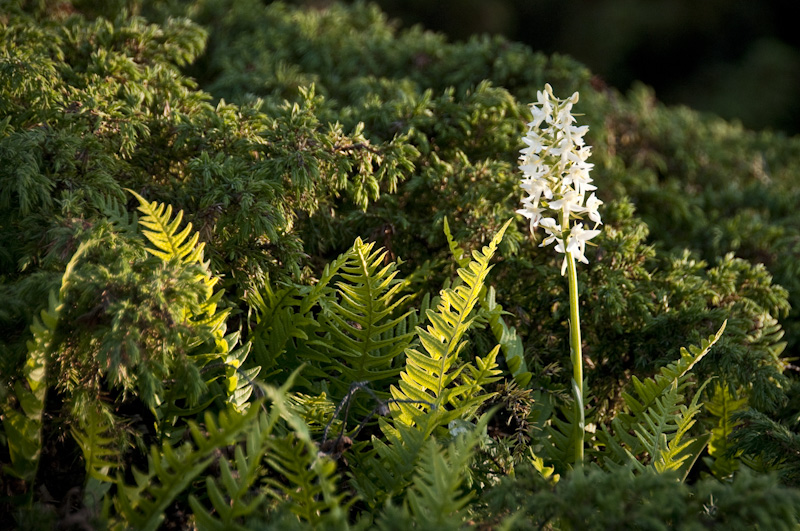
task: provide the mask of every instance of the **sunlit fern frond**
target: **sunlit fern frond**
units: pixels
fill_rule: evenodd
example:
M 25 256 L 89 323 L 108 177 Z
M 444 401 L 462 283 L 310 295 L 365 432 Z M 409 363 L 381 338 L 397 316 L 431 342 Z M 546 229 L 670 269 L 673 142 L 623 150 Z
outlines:
M 374 249 L 374 243 L 365 243 L 359 238 L 346 254 L 348 259 L 341 264 L 334 298 L 329 299 L 320 320 L 321 327 L 316 339 L 302 355 L 317 362 L 318 369 L 330 380 L 335 396 L 342 397 L 348 392 L 352 384 L 358 382 L 367 382 L 373 390 L 380 391 L 388 388 L 388 382 L 395 379 L 403 366 L 395 360 L 401 357 L 412 339 L 412 334 L 404 330 L 403 324 L 410 312 L 406 311 L 397 315 L 409 297 L 400 295 L 404 284 L 397 276 L 398 271 L 394 262 L 385 263 L 386 251 L 382 249 Z
M 174 215 L 171 206 L 148 201 L 132 190 L 128 190 L 140 203 L 138 209 L 142 214 L 139 221 L 143 234 L 153 244 L 146 250 L 151 254 L 166 262 L 176 261 L 187 267 L 198 267 L 197 281 L 203 285 L 205 298 L 201 301 L 199 314 L 194 314 L 188 307 L 184 312 L 185 318 L 195 326 L 202 328 L 214 338 L 213 354 L 225 368 L 225 375 L 223 388 L 228 402 L 238 409 L 244 409 L 252 392 L 252 380 L 260 370 L 259 368 L 244 369 L 243 364 L 250 350 L 249 344 L 236 348 L 239 341 L 239 333 L 226 335 L 226 323 L 231 308 L 218 309 L 224 293 L 222 289 L 214 292 L 214 287 L 219 279 L 211 274 L 208 261 L 203 261 L 204 242 L 199 242 L 199 232 L 192 232 L 192 224 L 188 222 L 183 229 L 179 231 L 183 217 L 182 210 Z M 202 353 L 196 357 L 198 363 L 208 365 L 208 355 Z M 198 341 L 193 347 L 198 346 L 202 341 Z
M 502 350 L 502 354 L 511 373 L 518 384 L 524 387 L 528 384 L 532 376 L 528 370 L 524 357 L 524 351 L 521 338 L 517 334 L 515 328 L 507 324 L 503 316 L 508 314 L 496 300 L 496 293 L 493 286 L 487 286 L 480 293 L 480 303 L 483 310 L 487 315 L 489 327 Z M 444 218 L 444 231 L 452 256 L 460 267 L 466 267 L 469 262 L 469 256 L 463 248 L 456 242 L 451 233 L 447 218 Z
M 631 466 L 642 471 L 646 462 L 658 471 L 675 470 L 685 476 L 709 440 L 711 434 L 702 434 L 696 437 L 688 437 L 688 431 L 694 424 L 694 418 L 701 408 L 699 400 L 703 385 L 689 405 L 685 404 L 686 400 L 685 389 L 689 382 L 688 377 L 693 366 L 709 352 L 710 348 L 720 339 L 725 327 L 724 323 L 716 334 L 701 341 L 700 345 L 681 349 L 681 358 L 661 369 L 656 376 L 642 380 L 635 377 L 631 381 L 632 392 L 623 392 L 623 398 L 627 411 L 619 414 L 609 425 L 604 425 L 598 434 L 605 447 L 603 462 L 608 467 Z M 642 455 L 648 455 L 648 459 L 642 459 Z
M 432 430 L 438 425 L 446 424 L 453 419 L 465 416 L 469 408 L 476 407 L 477 403 L 472 400 L 480 386 L 489 382 L 482 382 L 477 386 L 464 382 L 459 376 L 472 365 L 467 361 L 458 359 L 466 344 L 464 337 L 474 320 L 472 312 L 479 301 L 484 282 L 491 268 L 489 263 L 502 239 L 509 220 L 484 249 L 472 253 L 473 260 L 456 271 L 462 283 L 452 288 L 443 289 L 436 309 L 427 310 L 428 326 L 416 328 L 421 348 L 410 348 L 406 350 L 406 366 L 400 377 L 398 385 L 390 388 L 399 408 L 398 421 L 408 425 L 415 424 L 422 414 L 435 410 L 437 419 L 426 428 Z M 489 355 L 494 363 L 498 349 L 494 349 Z M 490 369 L 490 378 L 494 378 L 497 373 Z
M 183 211 L 179 211 L 173 218 L 173 210 L 171 205 L 160 204 L 154 201 L 150 202 L 133 190 L 128 190 L 140 203 L 138 210 L 144 215 L 139 220 L 140 226 L 144 227 L 143 234 L 155 247 L 149 247 L 147 251 L 165 261 L 177 260 L 183 263 L 202 263 L 203 257 L 204 242 L 199 242 L 199 232 L 192 233 L 192 224 L 189 223 L 178 233 L 183 217 Z

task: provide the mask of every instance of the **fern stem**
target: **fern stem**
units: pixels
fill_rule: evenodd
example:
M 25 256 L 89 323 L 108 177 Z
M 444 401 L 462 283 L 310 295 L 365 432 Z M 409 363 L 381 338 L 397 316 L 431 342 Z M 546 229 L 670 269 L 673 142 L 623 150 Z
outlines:
M 576 468 L 583 463 L 584 455 L 584 443 L 585 423 L 583 397 L 583 368 L 579 311 L 579 304 L 577 276 L 574 258 L 570 252 L 566 253 L 570 308 L 570 350 L 573 373 L 573 390 L 575 397 L 576 418 L 578 422 L 575 426 L 575 464 Z

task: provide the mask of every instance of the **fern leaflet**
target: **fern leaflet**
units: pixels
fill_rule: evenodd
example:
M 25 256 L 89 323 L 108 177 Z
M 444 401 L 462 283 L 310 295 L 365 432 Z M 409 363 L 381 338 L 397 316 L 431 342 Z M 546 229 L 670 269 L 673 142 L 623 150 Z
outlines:
M 117 509 L 120 515 L 124 517 L 128 525 L 136 529 L 156 531 L 163 519 L 165 510 L 214 459 L 214 455 L 220 448 L 233 444 L 252 423 L 260 411 L 258 407 L 251 407 L 244 414 L 233 411 L 221 413 L 216 421 L 210 413 L 205 414 L 205 433 L 193 422 L 189 423 L 191 435 L 194 442 L 194 447 L 187 443 L 177 449 L 168 444 L 151 447 L 151 452 L 148 458 L 148 472 L 144 473 L 134 468 L 135 485 L 126 485 L 119 473 L 117 479 L 119 494 L 115 498 Z
M 681 358 L 665 367 L 654 377 L 643 381 L 633 377 L 631 384 L 636 397 L 627 392 L 623 392 L 623 399 L 628 410 L 612 420 L 613 435 L 608 426 L 603 426 L 600 438 L 606 445 L 605 464 L 613 468 L 615 464 L 630 465 L 639 470 L 644 470 L 644 463 L 636 457 L 644 453 L 650 456 L 650 464 L 656 471 L 677 470 L 685 476 L 708 441 L 708 435 L 691 438 L 685 437 L 694 423 L 694 418 L 700 409 L 699 398 L 704 384 L 687 408 L 683 391 L 688 383 L 688 373 L 697 362 L 704 357 L 721 336 L 725 327 L 725 322 L 716 334 L 701 341 L 701 345 L 681 349 Z
M 524 356 L 524 351 L 521 338 L 517 335 L 514 327 L 509 327 L 503 318 L 509 312 L 504 312 L 503 307 L 496 302 L 496 293 L 493 286 L 484 287 L 480 295 L 480 303 L 482 308 L 488 315 L 488 322 L 491 330 L 502 349 L 503 356 L 509 369 L 515 380 L 520 386 L 525 387 L 530 381 L 532 374 L 528 371 Z M 453 238 L 446 216 L 444 220 L 444 230 L 450 251 L 459 267 L 467 267 L 469 258 L 465 250 Z
M 115 482 L 114 478 L 109 475 L 109 471 L 119 466 L 120 458 L 120 453 L 116 445 L 116 439 L 110 431 L 113 425 L 110 412 L 105 411 L 101 407 L 89 407 L 85 415 L 79 421 L 77 425 L 72 426 L 71 430 L 73 437 L 81 449 L 84 459 L 87 479 L 92 478 L 102 482 Z
M 457 365 L 459 357 L 467 342 L 462 339 L 474 321 L 470 315 L 479 300 L 484 281 L 491 268 L 489 264 L 509 224 L 509 220 L 487 246 L 480 251 L 473 251 L 473 261 L 456 271 L 463 283 L 455 287 L 442 290 L 436 310 L 429 309 L 426 313 L 430 324 L 426 327 L 416 327 L 422 349 L 410 348 L 406 350 L 406 366 L 397 387 L 392 386 L 391 391 L 400 409 L 397 421 L 410 425 L 416 424 L 421 415 L 435 410 L 434 418 L 428 418 L 426 430 L 429 434 L 438 426 L 464 416 L 473 411 L 488 396 L 478 397 L 476 392 L 489 381 L 477 381 L 459 385 L 457 381 L 462 372 L 471 365 L 467 362 Z M 496 348 L 486 361 L 493 366 L 497 352 Z M 496 373 L 492 367 L 489 371 L 491 381 Z
M 319 362 L 319 371 L 332 381 L 336 397 L 345 396 L 353 382 L 371 382 L 375 388 L 385 387 L 384 382 L 397 376 L 401 369 L 394 359 L 402 356 L 411 339 L 411 333 L 395 335 L 409 312 L 393 318 L 394 312 L 407 300 L 408 296 L 397 297 L 404 284 L 397 277 L 396 263 L 383 266 L 387 252 L 382 249 L 374 250 L 374 243 L 365 244 L 359 237 L 351 249 L 346 253 L 347 259 L 341 264 L 339 272 L 341 280 L 336 283 L 336 298 L 329 301 L 320 319 L 322 336 L 309 344 L 313 349 L 302 351 L 301 355 Z

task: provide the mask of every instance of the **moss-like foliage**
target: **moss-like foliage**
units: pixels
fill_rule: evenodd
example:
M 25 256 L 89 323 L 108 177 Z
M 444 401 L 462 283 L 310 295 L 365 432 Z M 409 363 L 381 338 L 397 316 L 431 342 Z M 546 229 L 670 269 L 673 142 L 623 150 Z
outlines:
M 798 266 L 800 139 L 758 132 L 686 109 L 664 107 L 644 86 L 620 95 L 570 58 L 544 55 L 500 38 L 477 37 L 456 44 L 420 28 L 404 29 L 364 2 L 313 10 L 251 0 L 149 1 L 11 0 L 0 3 L 0 459 L 2 525 L 26 528 L 79 525 L 115 528 L 190 527 L 206 529 L 489 528 L 794 528 L 798 522 L 798 389 L 795 364 L 800 337 Z M 539 242 L 516 212 L 521 196 L 516 165 L 530 102 L 546 82 L 560 95 L 578 91 L 604 223 L 579 277 L 586 387 L 587 452 L 583 469 L 566 459 L 574 424 L 569 367 L 567 286 L 557 256 Z

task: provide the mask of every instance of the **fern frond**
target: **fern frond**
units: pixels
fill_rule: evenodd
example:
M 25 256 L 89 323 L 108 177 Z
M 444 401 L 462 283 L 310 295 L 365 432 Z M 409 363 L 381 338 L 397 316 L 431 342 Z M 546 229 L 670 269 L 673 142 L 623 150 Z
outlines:
M 463 402 L 459 407 L 460 400 L 472 397 L 470 393 L 454 384 L 462 371 L 468 367 L 467 363 L 457 364 L 461 352 L 467 344 L 463 338 L 475 319 L 470 316 L 479 299 L 486 278 L 491 268 L 489 263 L 497 248 L 510 221 L 501 228 L 491 242 L 480 251 L 473 251 L 473 260 L 465 267 L 459 268 L 457 274 L 464 283 L 453 288 L 443 289 L 436 310 L 428 310 L 427 315 L 430 325 L 416 328 L 422 349 L 410 348 L 406 350 L 406 367 L 397 386 L 390 389 L 400 409 L 397 421 L 410 425 L 415 424 L 422 413 L 435 410 L 438 418 L 429 425 L 430 430 L 465 414 Z
M 220 477 L 207 476 L 205 483 L 207 497 L 212 506 L 211 510 L 193 494 L 188 497 L 199 530 L 247 530 L 248 517 L 259 518 L 267 501 L 267 491 L 260 484 L 262 477 L 266 472 L 265 457 L 270 447 L 279 418 L 292 418 L 290 423 L 302 427 L 306 425 L 286 407 L 292 402 L 292 398 L 288 393 L 289 388 L 293 385 L 299 370 L 295 370 L 279 389 L 263 384 L 263 393 L 272 399 L 272 406 L 268 412 L 259 412 L 258 416 L 248 427 L 244 444 L 240 444 L 235 447 L 233 461 L 223 458 L 219 459 Z M 306 430 L 301 429 L 299 439 L 310 445 Z
M 140 203 L 138 209 L 143 215 L 139 220 L 139 225 L 144 228 L 143 234 L 155 247 L 147 247 L 148 252 L 166 262 L 175 260 L 184 265 L 199 264 L 202 272 L 201 276 L 206 292 L 206 299 L 202 304 L 203 315 L 194 316 L 190 314 L 186 317 L 193 317 L 215 331 L 219 330 L 229 312 L 229 308 L 217 313 L 217 305 L 222 295 L 221 290 L 214 295 L 213 288 L 219 279 L 211 274 L 208 261 L 203 262 L 205 242 L 199 242 L 199 232 L 192 233 L 192 224 L 189 223 L 178 233 L 183 217 L 183 210 L 172 216 L 172 206 L 148 201 L 134 191 L 127 189 Z M 224 335 L 223 329 L 219 334 Z
M 685 437 L 695 422 L 694 418 L 701 408 L 699 404 L 700 392 L 696 393 L 694 398 L 688 407 L 680 404 L 683 398 L 679 392 L 677 382 L 668 392 L 655 401 L 653 405 L 644 415 L 639 425 L 634 429 L 637 437 L 643 445 L 644 449 L 651 457 L 651 465 L 657 472 L 676 471 L 683 469 L 687 461 L 696 459 L 697 453 L 692 455 L 688 451 L 696 439 Z
M 258 484 L 264 471 L 264 459 L 281 409 L 274 406 L 268 414 L 261 413 L 248 431 L 245 444 L 236 446 L 232 463 L 225 459 L 220 459 L 220 477 L 206 476 L 206 492 L 213 508 L 213 512 L 209 511 L 195 495 L 190 495 L 189 499 L 199 530 L 217 530 L 222 531 L 230 529 L 243 530 L 248 529 L 242 524 L 250 516 L 256 516 L 266 503 L 267 495 Z M 286 400 L 285 389 L 276 392 Z
M 421 453 L 412 486 L 407 493 L 406 502 L 420 528 L 425 529 L 462 529 L 465 519 L 464 508 L 474 496 L 474 492 L 465 492 L 464 488 L 475 448 L 485 431 L 490 415 L 485 413 L 479 420 L 474 428 L 457 437 L 445 448 L 440 447 L 435 439 L 428 439 Z
M 135 233 L 138 225 L 138 216 L 135 212 L 131 215 L 125 207 L 125 205 L 113 197 L 105 195 L 100 195 L 96 200 L 98 209 L 118 230 L 129 233 Z
M 579 417 L 573 402 L 565 401 L 556 406 L 548 404 L 553 398 L 549 397 L 541 401 L 539 414 L 544 417 L 536 421 L 540 425 L 544 424 L 543 430 L 545 437 L 541 440 L 542 448 L 542 455 L 561 472 L 565 471 L 574 460 L 575 450 L 575 445 L 581 443 L 577 437 L 575 428 L 582 420 L 587 424 L 594 424 L 596 411 L 591 407 L 586 407 L 583 412 L 583 420 Z M 584 385 L 583 403 L 589 405 L 593 399 L 587 392 L 588 386 Z M 548 413 L 549 415 L 549 423 L 544 425 Z
M 248 369 L 243 368 L 247 357 L 251 349 L 251 342 L 246 342 L 243 346 L 234 349 L 235 345 L 239 343 L 239 333 L 236 332 L 225 337 L 223 342 L 217 349 L 223 357 L 225 368 L 224 390 L 229 402 L 235 409 L 240 411 L 246 408 L 253 391 L 253 382 L 261 370 L 261 366 L 255 366 Z
M 14 392 L 20 409 L 4 405 L 2 419 L 12 466 L 4 467 L 5 471 L 29 483 L 35 479 L 41 450 L 41 429 L 47 389 L 46 373 L 48 359 L 54 347 L 55 335 L 63 305 L 64 296 L 71 283 L 71 274 L 78 261 L 88 248 L 89 244 L 85 242 L 80 245 L 67 264 L 63 275 L 58 295 L 52 291 L 49 295 L 48 307 L 40 312 L 40 319 L 35 317 L 30 327 L 33 337 L 26 342 L 28 355 L 23 371 L 26 386 L 20 381 L 14 382 Z
M 312 525 L 316 525 L 324 521 L 346 521 L 346 509 L 355 499 L 345 502 L 345 495 L 339 492 L 336 483 L 337 478 L 335 462 L 329 458 L 319 455 L 315 445 L 299 440 L 295 434 L 290 434 L 284 438 L 269 440 L 269 451 L 266 460 L 274 470 L 281 474 L 287 481 L 277 481 L 271 478 L 266 479 L 267 483 L 274 488 L 273 494 L 280 500 L 286 500 L 292 513 Z
M 407 501 L 410 510 L 419 524 L 423 529 L 461 529 L 465 518 L 462 511 L 473 496 L 472 492 L 464 493 L 460 490 L 465 478 L 464 467 L 466 463 L 464 456 L 467 452 L 460 453 L 452 448 L 447 451 L 440 448 L 434 439 L 429 439 L 422 453 L 413 485 L 408 494 Z
M 699 401 L 700 395 L 707 382 L 698 390 L 689 406 L 684 405 L 685 398 L 684 390 L 688 382 L 688 373 L 697 362 L 704 357 L 721 336 L 725 327 L 725 322 L 715 335 L 701 341 L 701 345 L 681 349 L 681 358 L 665 367 L 654 377 L 642 381 L 635 377 L 630 382 L 636 397 L 626 391 L 622 394 L 628 411 L 621 413 L 611 421 L 610 427 L 603 425 L 600 437 L 606 448 L 604 463 L 609 469 L 619 465 L 631 466 L 640 471 L 644 468 L 640 458 L 643 453 L 650 456 L 650 466 L 660 472 L 671 470 L 679 471 L 684 477 L 705 446 L 709 438 L 706 434 L 693 438 L 686 438 L 688 431 L 695 423 L 694 418 L 701 408 Z
M 279 360 L 287 350 L 294 350 L 293 342 L 299 340 L 308 340 L 313 330 L 320 327 L 315 318 L 307 313 L 301 313 L 300 308 L 309 297 L 301 298 L 299 288 L 295 286 L 285 287 L 275 290 L 267 283 L 261 291 L 249 294 L 247 301 L 255 311 L 256 323 L 250 336 L 253 346 L 253 361 L 261 367 L 265 378 L 278 371 Z
M 152 446 L 148 461 L 148 471 L 144 473 L 134 468 L 135 485 L 126 485 L 120 474 L 117 475 L 118 495 L 114 498 L 118 512 L 131 528 L 155 531 L 163 520 L 165 510 L 214 459 L 214 454 L 221 448 L 232 444 L 237 441 L 240 435 L 252 425 L 260 410 L 256 407 L 251 407 L 246 413 L 221 411 L 217 419 L 208 411 L 204 417 L 205 423 L 203 431 L 195 422 L 188 423 L 194 446 L 187 443 L 178 448 L 174 448 L 169 444 L 158 446 Z
M 734 419 L 734 415 L 745 410 L 749 401 L 745 395 L 737 399 L 727 386 L 716 382 L 712 397 L 704 403 L 705 409 L 712 415 L 718 419 L 717 424 L 711 431 L 711 438 L 708 445 L 708 452 L 712 460 L 710 467 L 713 474 L 718 478 L 723 479 L 731 476 L 739 467 L 739 460 L 731 454 L 733 447 L 730 438 L 736 427 L 740 425 L 741 421 Z
M 709 435 L 705 434 L 698 437 L 685 437 L 695 422 L 695 417 L 702 407 L 699 402 L 702 391 L 702 387 L 697 392 L 688 407 L 684 406 L 679 408 L 680 415 L 677 420 L 674 433 L 665 432 L 666 438 L 666 444 L 660 444 L 657 452 L 654 448 L 650 454 L 653 458 L 653 466 L 657 472 L 665 472 L 669 470 L 680 472 L 680 477 L 684 480 L 692 466 L 708 443 Z M 637 431 L 637 436 L 641 433 Z
M 350 257 L 348 251 L 327 264 L 316 283 L 312 286 L 288 285 L 275 289 L 267 283 L 261 291 L 250 293 L 247 298 L 248 303 L 255 313 L 256 323 L 252 330 L 251 337 L 253 345 L 254 362 L 262 367 L 263 379 L 284 372 L 289 372 L 295 368 L 299 352 L 321 326 L 315 314 L 323 307 L 327 308 L 334 289 L 329 284 Z M 286 360 L 281 359 L 286 353 L 290 354 Z
M 23 370 L 26 386 L 19 381 L 14 383 L 14 392 L 20 408 L 4 407 L 3 416 L 3 426 L 6 434 L 11 466 L 6 467 L 5 471 L 28 482 L 32 482 L 36 475 L 41 449 L 41 434 L 42 418 L 47 387 L 46 382 L 46 359 L 53 340 L 61 306 L 55 295 L 51 291 L 48 308 L 41 311 L 41 320 L 35 318 L 31 328 L 33 339 L 27 342 L 28 356 Z
M 483 287 L 480 296 L 480 303 L 482 308 L 488 315 L 488 323 L 492 332 L 500 346 L 507 366 L 518 385 L 525 387 L 530 381 L 532 375 L 527 369 L 527 365 L 524 358 L 524 351 L 521 338 L 517 335 L 514 327 L 509 327 L 503 318 L 506 313 L 501 305 L 496 302 L 496 293 L 493 286 Z M 446 216 L 443 221 L 445 235 L 452 255 L 459 267 L 466 267 L 469 262 L 469 258 L 465 250 L 453 238 Z
M 196 263 L 202 263 L 203 257 L 204 242 L 199 242 L 199 232 L 192 233 L 192 224 L 188 223 L 182 231 L 178 232 L 183 216 L 183 211 L 179 211 L 173 218 L 171 205 L 160 204 L 154 201 L 150 202 L 134 191 L 127 189 L 140 203 L 138 209 L 144 216 L 139 219 L 139 224 L 147 229 L 143 231 L 144 236 L 156 247 L 146 249 L 152 254 L 167 262 L 177 260 L 185 264 Z
M 93 478 L 99 481 L 111 483 L 116 480 L 109 475 L 110 471 L 118 467 L 121 460 L 121 453 L 117 444 L 117 438 L 110 431 L 113 426 L 113 420 L 110 412 L 104 411 L 101 407 L 89 407 L 77 424 L 71 427 L 71 432 L 82 452 L 84 459 L 87 480 Z
M 660 369 L 658 374 L 652 378 L 648 378 L 643 381 L 634 375 L 630 384 L 635 392 L 636 396 L 628 392 L 623 392 L 623 398 L 630 411 L 630 415 L 621 414 L 623 420 L 641 414 L 651 406 L 657 398 L 661 396 L 668 389 L 676 383 L 682 388 L 685 382 L 684 376 L 708 353 L 710 349 L 721 337 L 726 327 L 727 320 L 714 335 L 702 340 L 699 347 L 694 345 L 690 346 L 688 350 L 684 348 L 680 348 L 680 359 Z
M 385 440 L 374 436 L 371 442 L 372 449 L 363 456 L 358 456 L 361 466 L 352 469 L 352 484 L 363 500 L 373 508 L 381 507 L 385 502 L 405 491 L 411 483 L 423 448 L 427 439 L 425 433 L 413 426 L 397 423 L 393 426 L 382 417 L 379 421 L 381 430 L 385 436 Z
M 397 376 L 402 368 L 395 361 L 404 351 L 410 342 L 412 334 L 394 335 L 410 312 L 392 318 L 396 310 L 407 300 L 408 296 L 398 296 L 404 284 L 398 278 L 395 262 L 383 266 L 387 251 L 380 249 L 374 250 L 374 243 L 365 244 L 359 237 L 347 254 L 347 260 L 340 266 L 339 273 L 341 280 L 336 283 L 336 297 L 329 301 L 320 320 L 322 336 L 314 342 L 313 350 L 302 351 L 301 355 L 311 357 L 319 362 L 319 368 L 331 381 L 336 396 L 344 396 L 354 382 L 370 382 L 376 391 L 385 387 L 384 382 Z
M 489 326 L 495 337 L 501 347 L 506 364 L 518 385 L 526 387 L 532 378 L 532 373 L 528 371 L 524 356 L 524 350 L 521 337 L 517 335 L 515 327 L 508 325 L 502 316 L 507 313 L 500 304 L 496 302 L 496 294 L 493 286 L 489 286 L 486 297 L 482 299 L 482 305 L 489 315 Z
M 227 492 L 222 491 L 217 481 L 211 476 L 206 477 L 206 490 L 214 509 L 213 514 L 206 509 L 194 495 L 189 496 L 189 504 L 192 509 L 198 531 L 210 530 L 223 531 L 227 530 L 246 531 L 247 527 L 241 524 L 237 520 L 252 515 L 265 505 L 266 496 L 262 493 L 258 492 L 251 494 L 250 499 L 246 499 L 248 482 L 240 482 L 237 474 L 250 470 L 232 472 L 227 460 L 221 460 L 220 465 L 220 479 Z M 248 465 L 241 451 L 241 447 L 236 447 L 236 463 L 243 462 L 244 467 Z
M 192 233 L 192 226 L 190 222 L 178 233 L 184 213 L 180 210 L 173 218 L 171 206 L 148 201 L 132 190 L 128 190 L 140 203 L 138 210 L 143 214 L 138 223 L 144 228 L 143 234 L 155 247 L 147 247 L 148 252 L 166 262 L 175 260 L 186 266 L 198 265 L 200 269 L 197 279 L 205 288 L 205 300 L 201 301 L 199 314 L 195 315 L 188 308 L 184 311 L 187 320 L 191 320 L 192 324 L 202 328 L 215 339 L 214 353 L 225 367 L 225 382 L 224 389 L 227 399 L 236 409 L 241 410 L 247 407 L 247 402 L 252 392 L 253 379 L 260 369 L 254 367 L 242 373 L 243 364 L 250 350 L 249 343 L 235 350 L 239 337 L 238 333 L 226 335 L 226 321 L 231 308 L 217 309 L 224 293 L 222 289 L 214 293 L 214 287 L 219 279 L 211 274 L 208 261 L 203 261 L 204 242 L 199 242 L 199 232 Z

